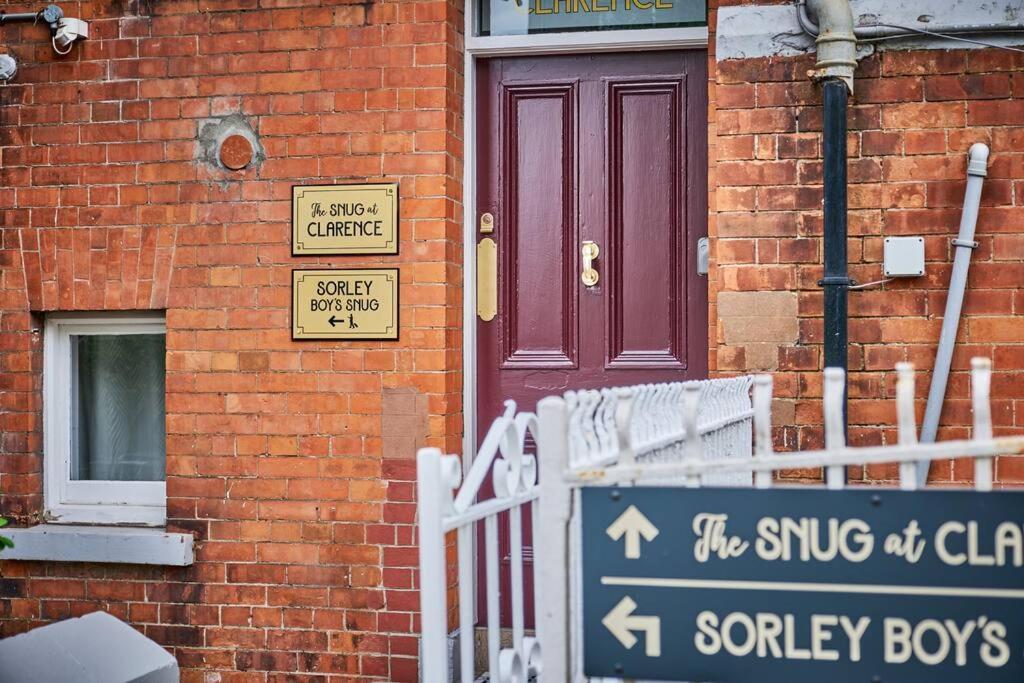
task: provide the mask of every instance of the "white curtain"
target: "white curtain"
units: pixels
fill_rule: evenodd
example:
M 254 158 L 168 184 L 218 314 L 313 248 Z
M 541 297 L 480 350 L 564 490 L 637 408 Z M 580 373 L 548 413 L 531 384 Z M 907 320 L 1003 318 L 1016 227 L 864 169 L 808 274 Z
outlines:
M 140 334 L 136 335 L 85 335 L 72 337 L 75 390 L 72 409 L 75 432 L 73 436 L 72 479 L 102 481 L 161 481 L 165 479 L 166 436 L 165 417 L 165 334 Z

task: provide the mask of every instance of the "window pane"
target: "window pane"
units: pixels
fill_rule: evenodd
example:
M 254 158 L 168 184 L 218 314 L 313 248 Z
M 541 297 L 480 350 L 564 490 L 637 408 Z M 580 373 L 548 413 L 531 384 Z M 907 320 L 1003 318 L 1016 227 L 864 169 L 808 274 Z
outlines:
M 90 335 L 72 336 L 74 391 L 72 403 L 73 421 L 71 479 L 76 480 L 119 481 L 162 481 L 165 477 L 165 334 L 141 334 L 137 335 Z
M 486 36 L 513 35 L 590 30 L 613 30 L 707 25 L 707 0 L 476 0 L 478 4 L 478 22 L 480 35 Z

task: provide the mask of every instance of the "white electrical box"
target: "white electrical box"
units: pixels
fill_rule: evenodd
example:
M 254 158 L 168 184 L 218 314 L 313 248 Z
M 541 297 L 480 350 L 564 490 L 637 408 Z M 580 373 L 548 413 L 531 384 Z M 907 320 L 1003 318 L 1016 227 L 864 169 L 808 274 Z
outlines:
M 925 256 L 924 239 L 920 237 L 890 237 L 884 239 L 884 250 L 883 254 L 884 276 L 890 278 L 923 276 L 925 272 Z

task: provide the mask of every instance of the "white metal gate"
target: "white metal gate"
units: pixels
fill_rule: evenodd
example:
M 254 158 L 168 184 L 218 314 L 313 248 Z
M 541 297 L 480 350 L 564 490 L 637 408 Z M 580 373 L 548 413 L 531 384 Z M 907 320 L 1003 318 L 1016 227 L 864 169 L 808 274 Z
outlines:
M 900 488 L 917 489 L 917 469 L 942 458 L 973 458 L 975 487 L 983 492 L 993 488 L 993 462 L 998 456 L 1024 453 L 1024 436 L 994 438 L 989 404 L 990 360 L 973 359 L 971 384 L 974 425 L 972 439 L 919 445 L 914 410 L 914 370 L 908 363 L 897 365 L 896 400 L 898 444 L 855 449 L 844 442 L 843 371 L 826 369 L 824 391 L 825 449 L 783 454 L 773 454 L 771 415 L 772 381 L 766 374 L 753 379 L 753 406 L 749 397 L 750 378 L 608 389 L 546 398 L 539 403 L 537 414 L 517 413 L 512 403 L 493 425 L 461 488 L 459 458 L 424 448 L 418 454 L 422 634 L 422 680 L 432 683 L 451 680 L 446 641 L 451 625 L 472 631 L 475 588 L 472 546 L 476 523 L 484 524 L 486 577 L 488 674 L 491 681 L 518 682 L 533 674 L 553 683 L 583 680 L 580 635 L 577 497 L 580 487 L 643 484 L 727 485 L 771 488 L 776 470 L 824 467 L 827 488 L 843 489 L 845 467 L 898 462 Z M 498 513 L 508 511 L 512 548 L 512 647 L 500 648 L 497 533 Z M 521 509 L 533 506 L 536 637 L 526 636 L 524 614 Z M 461 637 L 459 658 L 462 683 L 473 681 L 474 638 Z M 448 531 L 456 531 L 457 587 L 453 592 L 445 536 Z M 475 499 L 486 476 L 492 476 L 496 498 L 480 501 Z M 538 442 L 538 458 L 522 453 L 528 432 Z M 449 598 L 458 595 L 457 619 L 449 619 Z
M 542 413 L 542 421 L 534 413 L 517 413 L 515 403 L 507 402 L 505 413 L 492 424 L 463 482 L 459 456 L 442 454 L 438 449 L 422 449 L 417 453 L 422 627 L 422 680 L 433 682 L 452 680 L 447 641 L 452 625 L 459 627 L 458 670 L 462 683 L 474 681 L 476 575 L 474 548 L 479 523 L 483 525 L 487 623 L 487 672 L 494 681 L 523 681 L 547 668 L 545 679 L 565 681 L 568 664 L 568 577 L 579 553 L 568 543 L 572 493 L 563 477 L 569 462 L 574 470 L 618 464 L 673 463 L 687 457 L 750 457 L 751 441 L 750 377 L 658 384 L 567 393 L 541 401 L 556 404 Z M 510 547 L 512 647 L 501 647 L 498 536 L 502 514 L 506 512 Z M 532 507 L 535 604 L 525 606 L 523 542 L 523 507 Z M 534 438 L 544 472 L 539 477 L 537 458 L 523 451 L 528 434 Z M 533 610 L 537 627 L 536 638 L 525 635 L 525 609 Z M 489 476 L 496 496 L 481 501 L 478 494 Z M 455 532 L 455 569 L 449 561 L 448 532 Z M 457 609 L 448 610 L 450 597 L 457 597 Z

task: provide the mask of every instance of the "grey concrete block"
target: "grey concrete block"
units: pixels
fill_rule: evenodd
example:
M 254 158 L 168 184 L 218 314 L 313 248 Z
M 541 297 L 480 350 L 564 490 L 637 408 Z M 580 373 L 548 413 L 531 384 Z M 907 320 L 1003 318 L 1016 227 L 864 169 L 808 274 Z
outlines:
M 55 623 L 0 641 L 0 683 L 149 683 L 177 683 L 180 679 L 177 662 L 168 652 L 125 623 L 104 612 L 95 612 L 84 616 Z

